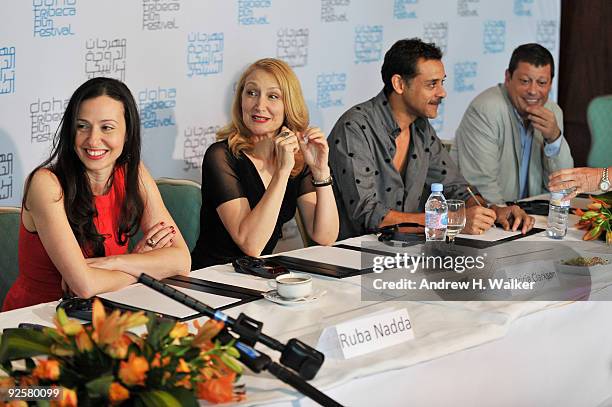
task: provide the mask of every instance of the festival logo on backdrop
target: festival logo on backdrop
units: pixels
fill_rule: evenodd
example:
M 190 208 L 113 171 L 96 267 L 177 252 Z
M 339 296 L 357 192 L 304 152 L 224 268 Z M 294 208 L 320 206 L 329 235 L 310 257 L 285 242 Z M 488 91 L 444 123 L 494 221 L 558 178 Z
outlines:
M 443 54 L 446 54 L 448 41 L 448 22 L 429 22 L 424 24 L 423 42 L 434 43 L 441 49 Z
M 505 48 L 506 26 L 506 22 L 503 20 L 488 20 L 484 22 L 483 44 L 484 48 L 484 54 L 499 53 L 503 52 Z
M 360 25 L 355 28 L 355 64 L 374 62 L 380 60 L 382 55 L 383 37 L 383 25 L 377 25 L 371 26 L 369 25 Z
M 0 47 L 0 94 L 9 94 L 15 92 L 16 56 L 16 47 Z
M 514 14 L 518 16 L 532 16 L 532 12 L 531 9 L 534 3 L 534 0 L 514 0 Z
M 272 0 L 238 0 L 238 23 L 241 25 L 261 25 L 270 23 L 267 15 L 257 15 L 256 11 L 261 11 L 258 9 L 267 9 L 271 7 Z
M 13 194 L 13 152 L 5 152 L 0 154 L 0 200 L 11 198 Z
M 458 16 L 463 17 L 473 17 L 478 16 L 478 11 L 477 7 L 480 1 L 481 0 L 457 0 L 457 12 Z
M 477 71 L 478 63 L 475 61 L 466 61 L 464 62 L 458 62 L 454 64 L 454 91 L 459 92 L 474 91 L 475 89 L 474 79 L 475 79 L 477 75 Z
M 211 33 L 193 32 L 188 35 L 187 46 L 187 76 L 191 78 L 193 76 L 206 76 L 222 72 L 223 66 L 224 34 L 221 32 Z
M 96 77 L 109 77 L 125 81 L 127 38 L 108 39 L 100 38 L 93 38 L 86 41 L 85 66 L 85 72 L 88 79 Z
M 142 29 L 154 31 L 178 29 L 179 27 L 176 21 L 176 14 L 180 9 L 181 5 L 180 0 L 143 0 L 142 4 L 143 10 Z
M 349 5 L 350 7 L 350 0 L 321 0 L 321 22 L 348 22 L 347 11 Z
M 558 34 L 557 21 L 551 20 L 538 20 L 537 23 L 536 38 L 536 42 L 545 47 L 554 55 L 556 48 L 556 41 Z
M 307 28 L 298 29 L 286 28 L 280 28 L 277 32 L 277 58 L 281 59 L 292 67 L 302 67 L 307 65 L 308 57 L 308 45 L 309 29 Z
M 317 76 L 317 107 L 322 108 L 338 107 L 344 105 L 343 98 L 347 84 L 347 77 L 346 73 L 339 73 L 334 72 L 330 73 L 322 73 Z
M 394 0 L 394 17 L 397 19 L 412 19 L 417 18 L 416 11 L 414 7 L 417 3 L 418 5 L 419 0 Z
M 176 88 L 166 88 L 156 87 L 158 88 L 144 89 L 138 93 L 138 100 L 141 124 L 144 129 L 151 129 L 162 128 L 172 126 L 176 126 L 175 113 L 177 91 Z
M 45 101 L 38 98 L 35 102 L 30 103 L 29 110 L 31 122 L 31 143 L 46 143 L 52 140 L 57 130 L 69 101 L 60 97 L 53 97 Z
M 33 0 L 32 4 L 34 17 L 33 20 L 33 33 L 34 37 L 47 37 L 70 36 L 75 34 L 72 29 L 71 22 L 77 14 L 76 5 L 76 0 Z
M 205 151 L 216 141 L 216 134 L 220 127 L 221 126 L 189 126 L 184 129 L 184 142 L 183 146 L 185 167 L 182 169 L 186 172 L 190 170 L 201 168 Z

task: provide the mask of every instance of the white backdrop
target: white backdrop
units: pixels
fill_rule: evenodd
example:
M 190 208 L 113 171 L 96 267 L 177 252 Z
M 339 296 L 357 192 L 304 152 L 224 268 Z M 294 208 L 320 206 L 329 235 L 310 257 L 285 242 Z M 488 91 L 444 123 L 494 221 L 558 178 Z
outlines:
M 51 142 L 70 94 L 86 79 L 97 76 L 113 76 L 126 82 L 139 104 L 143 121 L 143 159 L 155 177 L 165 176 L 201 180 L 200 167 L 204 151 L 214 140 L 214 131 L 226 123 L 235 83 L 242 70 L 251 62 L 262 57 L 279 57 L 292 65 L 301 81 L 311 114 L 311 123 L 329 132 L 339 115 L 353 105 L 374 96 L 382 87 L 380 68 L 385 51 L 398 39 L 417 36 L 437 43 L 444 51 L 448 97 L 433 123 L 442 138 L 450 139 L 470 100 L 483 89 L 501 81 L 512 50 L 521 43 L 538 42 L 547 47 L 557 59 L 559 38 L 560 0 L 153 0 L 3 0 L 0 4 L 0 205 L 20 205 L 24 177 L 48 155 Z

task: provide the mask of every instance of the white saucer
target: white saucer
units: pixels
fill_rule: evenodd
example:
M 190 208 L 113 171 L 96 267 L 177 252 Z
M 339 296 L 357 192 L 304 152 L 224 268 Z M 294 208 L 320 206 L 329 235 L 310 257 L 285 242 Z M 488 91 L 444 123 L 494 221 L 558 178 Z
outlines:
M 286 299 L 280 296 L 276 290 L 272 290 L 267 292 L 263 294 L 264 298 L 272 302 L 283 305 L 299 305 L 309 303 L 315 301 L 327 293 L 325 290 L 314 289 L 312 293 L 308 296 L 290 300 L 291 299 Z

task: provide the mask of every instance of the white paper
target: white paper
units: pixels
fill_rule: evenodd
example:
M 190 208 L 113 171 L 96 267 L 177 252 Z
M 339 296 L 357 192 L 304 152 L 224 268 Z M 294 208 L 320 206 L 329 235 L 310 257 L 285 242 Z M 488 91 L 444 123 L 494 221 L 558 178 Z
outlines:
M 163 314 L 179 318 L 183 318 L 196 315 L 196 311 L 148 287 L 141 284 L 135 284 L 120 290 L 97 295 L 100 297 L 112 301 L 145 310 Z M 213 308 L 217 308 L 235 303 L 240 301 L 240 299 L 222 296 L 195 290 L 179 287 L 172 287 L 200 301 Z
M 501 226 L 496 226 L 495 228 L 491 228 L 484 233 L 480 235 L 461 234 L 457 235 L 462 238 L 481 241 L 487 241 L 491 242 L 500 240 L 521 234 L 520 229 L 514 232 L 510 230 L 506 232 Z
M 372 267 L 372 264 L 362 264 L 362 252 L 355 250 L 324 246 L 315 246 L 283 254 L 283 256 L 307 260 L 355 269 L 360 270 L 367 268 Z M 372 256 L 363 256 L 364 259 Z
M 270 284 L 268 279 L 247 274 L 239 273 L 235 272 L 232 265 L 220 265 L 194 271 L 189 274 L 189 277 L 236 286 L 255 290 L 265 292 L 269 291 L 273 288 Z

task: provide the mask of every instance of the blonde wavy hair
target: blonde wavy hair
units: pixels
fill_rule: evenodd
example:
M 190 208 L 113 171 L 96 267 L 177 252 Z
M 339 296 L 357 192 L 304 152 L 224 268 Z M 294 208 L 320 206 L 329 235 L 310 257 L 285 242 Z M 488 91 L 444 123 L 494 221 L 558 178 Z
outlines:
M 217 141 L 228 139 L 229 147 L 234 156 L 238 157 L 242 151 L 247 150 L 253 147 L 250 137 L 251 133 L 244 123 L 242 115 L 242 97 L 247 77 L 257 70 L 262 70 L 272 75 L 278 83 L 281 91 L 285 117 L 283 124 L 294 132 L 303 132 L 308 128 L 309 120 L 309 115 L 298 78 L 290 67 L 284 61 L 273 58 L 263 58 L 250 65 L 241 76 L 236 87 L 236 91 L 231 110 L 231 122 L 217 132 Z M 295 153 L 295 165 L 291 173 L 293 177 L 300 173 L 305 165 L 301 151 Z

